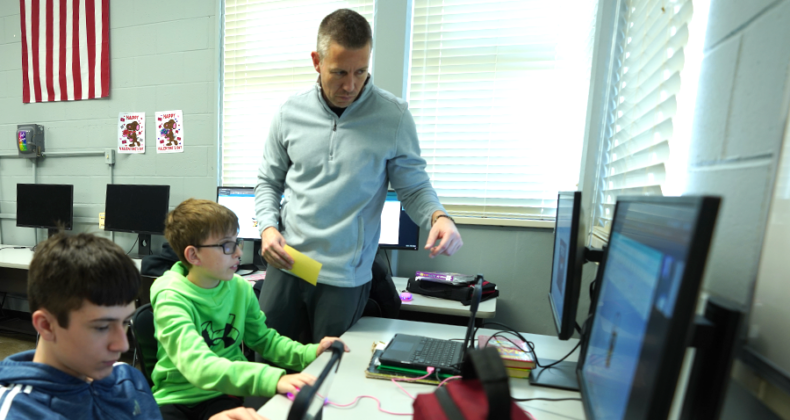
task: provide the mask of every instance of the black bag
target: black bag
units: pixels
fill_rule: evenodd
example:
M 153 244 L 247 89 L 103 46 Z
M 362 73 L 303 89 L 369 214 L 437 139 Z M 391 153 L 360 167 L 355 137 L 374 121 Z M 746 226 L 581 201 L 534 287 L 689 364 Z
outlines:
M 162 250 L 158 253 L 142 257 L 141 268 L 141 274 L 144 275 L 154 277 L 158 277 L 162 275 L 172 267 L 175 263 L 179 261 L 179 258 L 167 241 L 162 244 Z
M 389 271 L 389 265 L 385 258 L 381 252 L 377 252 L 372 268 L 372 283 L 369 298 L 376 302 L 381 313 L 380 316 L 386 318 L 397 319 L 401 305 L 400 296 L 395 286 Z
M 458 301 L 468 307 L 471 303 L 471 299 L 474 286 L 470 284 L 454 285 L 431 281 L 417 280 L 413 277 L 408 279 L 407 290 L 412 293 L 445 299 Z M 499 292 L 496 287 L 496 284 L 483 280 L 481 301 L 485 301 L 492 298 L 499 296 Z

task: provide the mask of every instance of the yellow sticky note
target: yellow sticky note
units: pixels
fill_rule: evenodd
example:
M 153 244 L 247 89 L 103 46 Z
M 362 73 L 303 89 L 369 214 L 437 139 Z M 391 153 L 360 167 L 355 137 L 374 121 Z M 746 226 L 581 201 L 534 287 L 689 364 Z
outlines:
M 311 284 L 316 286 L 319 273 L 322 267 L 322 264 L 315 260 L 305 255 L 291 247 L 292 246 L 285 245 L 284 250 L 294 259 L 294 263 L 290 272 L 294 275 L 301 278 Z

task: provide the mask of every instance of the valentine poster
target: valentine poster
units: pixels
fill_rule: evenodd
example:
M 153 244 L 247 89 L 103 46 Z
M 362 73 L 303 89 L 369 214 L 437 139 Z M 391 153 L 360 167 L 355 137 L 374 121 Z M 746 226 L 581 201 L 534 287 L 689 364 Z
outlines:
M 183 115 L 180 109 L 175 111 L 168 111 L 156 112 L 157 153 L 178 153 L 184 151 L 184 130 Z
M 118 153 L 133 154 L 141 154 L 145 153 L 145 113 L 125 112 L 119 113 L 118 128 Z

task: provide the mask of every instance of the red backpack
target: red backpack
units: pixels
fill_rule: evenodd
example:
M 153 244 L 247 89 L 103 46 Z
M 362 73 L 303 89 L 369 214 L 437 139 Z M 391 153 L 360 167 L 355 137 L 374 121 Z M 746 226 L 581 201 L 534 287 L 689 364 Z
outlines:
M 432 393 L 418 395 L 413 404 L 414 420 L 500 420 L 506 419 L 517 420 L 530 420 L 526 413 L 511 400 L 507 372 L 497 350 L 493 347 L 486 347 L 482 349 L 468 351 L 462 366 L 462 379 L 448 382 L 446 386 L 438 388 Z

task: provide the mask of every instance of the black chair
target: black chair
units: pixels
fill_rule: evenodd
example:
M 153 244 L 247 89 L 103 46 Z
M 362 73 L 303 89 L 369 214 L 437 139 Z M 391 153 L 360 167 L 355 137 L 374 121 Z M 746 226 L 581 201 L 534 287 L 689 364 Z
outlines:
M 157 348 L 158 344 L 155 335 L 153 311 L 150 303 L 139 307 L 132 316 L 131 323 L 131 329 L 134 340 L 135 349 L 133 359 L 133 365 L 139 362 L 141 371 L 151 387 L 153 385 L 151 374 L 157 361 Z

